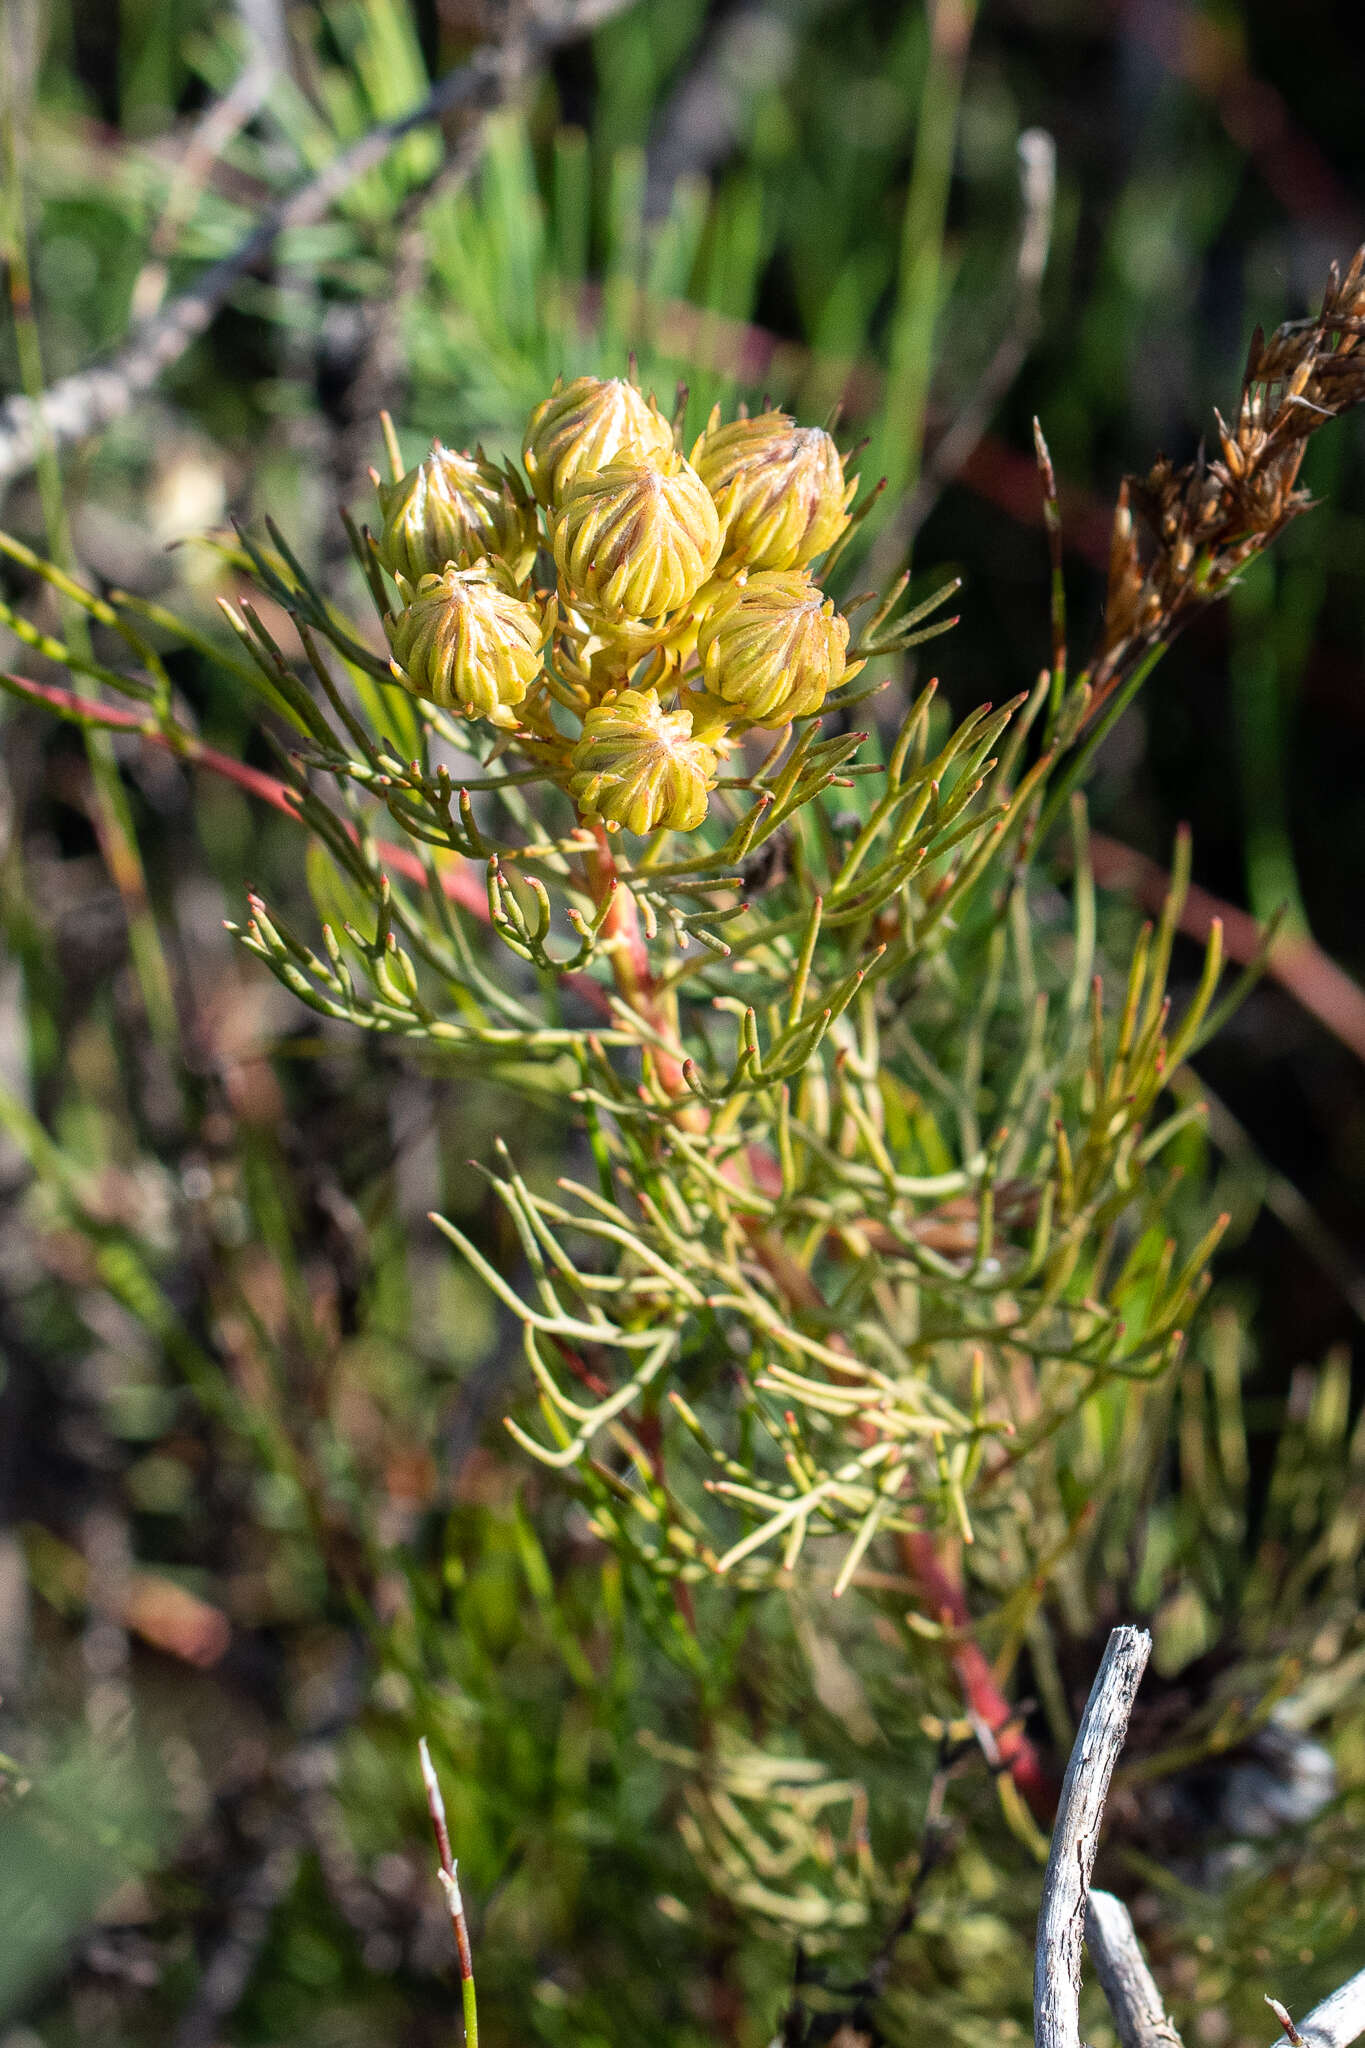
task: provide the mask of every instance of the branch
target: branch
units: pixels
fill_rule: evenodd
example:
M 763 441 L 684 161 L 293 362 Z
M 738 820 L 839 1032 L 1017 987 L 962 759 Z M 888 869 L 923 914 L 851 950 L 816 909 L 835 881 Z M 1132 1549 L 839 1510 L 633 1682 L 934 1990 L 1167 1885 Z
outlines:
M 1121 2048 L 1181 2048 L 1180 2036 L 1166 2015 L 1124 1904 L 1105 1891 L 1092 1891 L 1086 1911 L 1086 1941 L 1115 2021 Z M 1286 2037 L 1294 2048 L 1347 2048 L 1365 2032 L 1365 1971 L 1361 1971 L 1320 2003 L 1297 2027 L 1279 2001 L 1266 1998 L 1284 2030 L 1273 2048 L 1283 2048 Z
M 180 232 L 190 218 L 213 168 L 236 136 L 256 117 L 268 98 L 276 75 L 287 66 L 288 36 L 277 0 L 237 0 L 237 10 L 246 45 L 245 64 L 230 89 L 201 114 L 174 169 L 166 203 L 153 231 L 146 257 L 132 289 L 130 305 L 133 321 L 139 325 L 153 317 L 161 306 L 167 285 L 170 259 Z
M 741 138 L 748 108 L 761 93 L 782 90 L 799 58 L 798 32 L 826 9 L 829 0 L 741 0 L 741 5 L 716 19 L 703 41 L 697 59 L 665 104 L 648 147 L 645 220 L 656 224 L 666 217 L 678 182 L 708 178 L 720 169 Z
M 191 287 L 142 325 L 113 357 L 55 383 L 38 404 L 17 395 L 0 406 L 0 489 L 33 467 L 45 436 L 56 448 L 83 439 L 126 413 L 208 328 L 239 280 L 265 257 L 283 233 L 318 222 L 348 187 L 379 165 L 399 141 L 418 128 L 461 109 L 493 112 L 506 94 L 509 68 L 506 44 L 480 48 L 468 62 L 446 73 L 414 108 L 375 127 L 329 162 L 315 177 L 267 210 L 237 248 L 204 271 Z M 537 55 L 621 11 L 629 0 L 539 0 L 526 27 L 526 46 Z
M 1365 2032 L 1365 1970 L 1362 1970 L 1322 2001 L 1296 2027 L 1282 2007 L 1269 2000 L 1290 2041 L 1306 2048 L 1346 2048 Z M 1276 2041 L 1275 2048 L 1284 2048 L 1284 2035 Z
M 1135 1695 L 1151 1650 L 1151 1636 L 1142 1629 L 1123 1627 L 1113 1630 L 1083 1715 L 1065 1775 L 1044 1882 L 1037 1932 L 1034 1982 L 1035 2048 L 1080 2048 L 1079 2001 L 1082 1944 L 1088 1890 L 1109 1783 L 1124 1739 Z
M 1103 1890 L 1092 1890 L 1086 1907 L 1085 1938 L 1097 1974 L 1114 2018 L 1121 2048 L 1182 2048 L 1180 2036 L 1165 2013 L 1160 1994 L 1148 1968 L 1126 1907 L 1117 1897 Z
M 1092 1891 L 1086 1911 L 1086 1941 L 1115 2020 L 1122 2048 L 1181 2048 L 1180 2036 L 1165 2014 L 1160 1995 L 1148 1969 L 1126 1908 L 1115 1896 L 1103 1891 Z M 1274 2048 L 1282 2048 L 1286 2036 L 1294 2048 L 1348 2048 L 1365 2030 L 1365 1971 L 1360 1972 L 1319 2004 L 1298 2027 L 1278 2001 L 1267 1998 L 1284 2031 Z

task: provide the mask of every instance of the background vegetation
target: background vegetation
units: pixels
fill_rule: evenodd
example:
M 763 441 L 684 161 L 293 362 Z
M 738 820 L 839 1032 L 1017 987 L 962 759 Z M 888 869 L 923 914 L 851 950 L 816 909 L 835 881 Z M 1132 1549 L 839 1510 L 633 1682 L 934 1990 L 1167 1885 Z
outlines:
M 222 932 L 250 885 L 309 916 L 297 835 L 236 785 L 5 706 L 0 991 L 0 1751 L 0 2044 L 439 2041 L 458 2027 L 414 1759 L 418 1732 L 433 1740 L 474 1922 L 483 2024 L 490 2042 L 767 2042 L 806 1946 L 813 2039 L 858 2009 L 889 2038 L 1025 2036 L 1036 1865 L 1022 1815 L 1014 1832 L 934 1657 L 908 1683 L 902 1637 L 850 1633 L 816 1592 L 754 1602 L 713 1650 L 730 1747 L 700 1775 L 697 1680 L 577 1505 L 508 1444 L 499 1418 L 531 1406 L 517 1333 L 425 1219 L 439 1207 L 496 1266 L 517 1268 L 511 1225 L 475 1172 L 502 1131 L 534 1185 L 583 1168 L 563 1119 L 306 1014 Z M 1043 419 L 1061 485 L 1071 617 L 1084 637 L 1100 613 L 1114 483 L 1161 448 L 1184 460 L 1237 385 L 1249 330 L 1308 309 L 1328 263 L 1361 241 L 1365 158 L 1348 38 L 1327 7 L 1070 6 L 643 0 L 535 62 L 494 7 L 55 2 L 7 14 L 5 389 L 77 372 L 238 243 L 256 218 L 493 34 L 521 65 L 478 130 L 421 128 L 241 275 L 209 330 L 109 428 L 12 480 L 0 524 L 102 585 L 192 612 L 209 641 L 235 570 L 193 537 L 271 512 L 339 590 L 351 573 L 336 503 L 364 501 L 382 405 L 405 434 L 507 450 L 553 375 L 640 363 L 662 394 L 684 376 L 696 409 L 769 390 L 810 419 L 842 400 L 864 474 L 891 480 L 866 546 L 883 573 L 913 549 L 915 594 L 961 574 L 963 621 L 934 662 L 956 712 L 1027 689 L 1048 657 L 1047 555 L 1029 421 Z M 1102 945 L 1122 959 L 1185 819 L 1199 885 L 1304 939 L 1196 1063 L 1211 1122 L 1183 1156 L 1190 1223 L 1231 1212 L 1213 1294 L 1176 1378 L 1134 1398 L 1121 1467 L 1098 1446 L 1055 1480 L 1072 1531 L 1039 1616 L 1018 1627 L 1016 1694 L 1056 1748 L 1112 1618 L 1153 1620 L 1158 1652 L 1110 1851 L 1174 2004 L 1204 2042 L 1260 2038 L 1265 1988 L 1298 2009 L 1365 1960 L 1357 1897 L 1365 1769 L 1358 1569 L 1363 1491 L 1352 1370 L 1364 1308 L 1365 1046 L 1362 943 L 1365 468 L 1358 420 L 1313 443 L 1307 478 L 1325 502 L 1180 643 L 1106 744 L 1092 785 Z M 267 770 L 249 693 L 186 649 L 166 661 L 206 740 Z M 43 632 L 70 632 L 61 605 L 10 563 L 4 597 Z M 1247 1726 L 1278 1699 L 1287 1763 Z M 31 641 L 5 665 L 60 680 Z M 1199 954 L 1179 941 L 1173 973 L 1188 992 Z

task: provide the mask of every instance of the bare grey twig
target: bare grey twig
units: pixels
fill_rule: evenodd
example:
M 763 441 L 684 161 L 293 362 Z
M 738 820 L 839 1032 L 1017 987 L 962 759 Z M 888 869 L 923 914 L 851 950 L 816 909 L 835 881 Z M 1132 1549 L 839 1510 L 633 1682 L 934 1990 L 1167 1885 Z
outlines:
M 1147 1966 L 1126 1908 L 1111 1894 L 1098 1890 L 1090 1892 L 1086 1915 L 1086 1941 L 1118 2030 L 1121 2048 L 1181 2048 L 1179 2034 L 1166 2015 L 1160 1995 Z M 1283 2005 L 1271 1996 L 1265 1999 L 1284 2030 L 1274 2048 L 1282 2048 L 1286 2038 L 1292 2048 L 1347 2048 L 1365 2032 L 1365 1971 L 1359 1972 L 1317 2006 L 1297 2025 Z
M 1115 2022 L 1121 2048 L 1181 2048 L 1180 2036 L 1165 2013 L 1161 1996 L 1145 1960 L 1126 1907 L 1116 1896 L 1102 1890 L 1091 1890 L 1087 1904 L 1085 1932 L 1087 1946 Z
M 31 468 L 37 459 L 43 431 L 58 448 L 84 438 L 122 416 L 206 330 L 241 277 L 266 257 L 281 234 L 320 221 L 340 194 L 380 163 L 400 140 L 417 128 L 459 110 L 490 111 L 502 102 L 507 84 L 504 46 L 490 44 L 436 82 L 423 100 L 403 114 L 378 125 L 331 160 L 318 175 L 267 210 L 237 248 L 205 270 L 193 285 L 140 327 L 114 356 L 55 383 L 38 406 L 18 395 L 0 405 L 0 489 Z M 540 0 L 530 11 L 527 37 L 536 56 L 623 10 L 630 0 Z
M 1147 1631 L 1125 1626 L 1113 1631 L 1085 1708 L 1064 1779 L 1043 1886 L 1035 1954 L 1034 2007 L 1036 2048 L 1080 2048 L 1079 2001 L 1082 1944 L 1088 1890 L 1109 1783 L 1124 1739 L 1135 1695 L 1153 1645 Z

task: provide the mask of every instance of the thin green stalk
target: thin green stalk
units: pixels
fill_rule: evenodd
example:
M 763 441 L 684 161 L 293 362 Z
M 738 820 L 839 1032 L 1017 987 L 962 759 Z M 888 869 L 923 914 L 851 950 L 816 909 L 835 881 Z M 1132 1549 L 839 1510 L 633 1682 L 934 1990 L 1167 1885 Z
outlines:
M 915 488 L 919 476 L 942 281 L 944 236 L 963 80 L 977 0 L 933 0 L 928 11 L 928 44 L 911 174 L 903 220 L 897 297 L 891 331 L 888 373 L 879 457 L 888 484 L 887 503 L 892 505 Z
M 44 382 L 41 342 L 34 308 L 23 202 L 15 81 L 23 68 L 10 50 L 10 87 L 3 104 L 4 205 L 0 221 L 0 259 L 5 267 L 21 385 L 39 425 L 35 466 L 48 548 L 58 565 L 69 572 L 74 568 L 74 555 L 56 452 L 41 411 Z M 101 848 L 126 911 L 131 956 L 153 1035 L 165 1047 L 175 1044 L 177 1025 L 172 984 L 149 903 L 145 874 L 134 834 L 131 812 L 109 732 L 89 725 L 83 735 L 93 783 L 94 819 Z M 82 657 L 94 660 L 86 616 L 79 608 L 63 603 L 65 638 Z
M 1166 650 L 1166 642 L 1160 642 L 1146 653 L 1135 670 L 1115 692 L 1094 727 L 1072 756 L 1049 795 L 1036 830 L 1030 837 L 1030 845 L 1040 846 L 1073 794 L 1086 778 L 1097 750 L 1132 701 Z

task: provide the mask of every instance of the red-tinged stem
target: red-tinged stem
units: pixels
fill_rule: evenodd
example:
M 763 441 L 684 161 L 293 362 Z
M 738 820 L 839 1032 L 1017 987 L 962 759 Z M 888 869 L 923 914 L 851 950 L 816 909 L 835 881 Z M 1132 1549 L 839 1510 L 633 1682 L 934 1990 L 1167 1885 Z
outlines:
M 477 2008 L 470 1938 L 450 1840 L 443 1798 L 432 1762 L 426 1737 L 419 1740 L 419 1759 L 433 1832 L 437 1844 L 439 1873 L 445 1893 L 456 1945 L 461 1985 L 466 2048 L 478 2048 Z
M 301 822 L 295 791 L 282 780 L 234 759 L 182 730 L 168 730 L 139 713 L 117 706 L 97 704 L 61 687 L 0 670 L 0 684 L 14 695 L 39 703 L 75 723 L 129 733 L 191 765 L 222 777 L 296 822 Z M 490 921 L 486 888 L 469 862 L 460 859 L 437 869 L 443 894 L 482 922 Z M 420 859 L 409 849 L 382 840 L 374 842 L 375 854 L 383 867 L 414 885 L 427 886 L 428 872 Z M 589 976 L 575 973 L 564 977 L 564 982 L 604 1017 L 611 1013 L 602 987 Z M 349 823 L 345 828 L 354 840 L 360 836 Z
M 1019 1725 L 1014 1709 L 1001 1691 L 987 1658 L 970 1633 L 972 1624 L 963 1588 L 948 1570 L 932 1536 L 925 1531 L 902 1534 L 899 1543 L 906 1570 L 922 1589 L 930 1616 L 951 1633 L 947 1654 L 970 1714 L 991 1734 L 999 1760 L 1039 1822 L 1050 1826 L 1056 1802 L 1057 1786 L 1043 1765 L 1034 1744 Z
M 171 753 L 233 781 L 252 794 L 294 817 L 298 815 L 287 785 L 203 744 L 196 737 L 179 730 L 170 733 L 155 721 L 126 708 L 95 703 L 57 685 L 43 683 L 5 671 L 0 680 L 14 694 L 42 704 L 67 719 L 83 725 L 133 733 Z
M 1309 937 L 1288 933 L 1277 936 L 1266 957 L 1266 972 L 1343 1044 L 1365 1061 L 1365 991 Z M 1179 920 L 1181 933 L 1201 942 L 1206 941 L 1216 920 L 1222 923 L 1224 951 L 1229 959 L 1243 966 L 1255 960 L 1264 950 L 1266 933 L 1254 916 L 1195 885 L 1189 886 Z M 1170 876 L 1157 862 L 1111 838 L 1096 834 L 1090 837 L 1090 856 L 1095 879 L 1100 886 L 1133 894 L 1146 910 L 1159 914 L 1169 892 Z
M 969 1712 L 993 1740 L 1000 1767 L 1007 1772 L 1039 1821 L 1050 1824 L 1057 1791 L 1030 1739 L 1018 1724 L 1014 1711 L 997 1683 L 987 1658 L 971 1634 L 972 1622 L 963 1587 L 951 1573 L 932 1535 L 920 1530 L 900 1536 L 899 1545 L 907 1574 L 921 1589 L 930 1618 L 942 1624 L 948 1632 L 947 1655 Z M 814 1279 L 782 1242 L 753 1223 L 746 1231 L 754 1251 L 790 1303 L 810 1310 L 827 1306 Z M 835 1330 L 826 1339 L 832 1350 L 847 1350 L 846 1340 Z
M 97 704 L 57 685 L 43 683 L 4 671 L 0 683 L 12 693 L 39 703 L 76 723 L 133 734 L 179 759 L 229 781 L 294 820 L 300 820 L 296 793 L 287 783 L 211 747 L 181 729 L 169 730 L 143 714 L 118 706 Z M 487 892 L 466 862 L 440 870 L 441 886 L 448 897 L 488 921 Z M 385 866 L 408 881 L 424 886 L 428 875 L 420 859 L 409 850 L 382 841 L 376 843 L 376 852 Z M 346 827 L 357 838 L 354 827 Z
M 903 1560 L 932 1613 L 951 1632 L 949 1659 L 968 1708 L 995 1741 L 1000 1761 L 1037 1817 L 1050 1820 L 1055 1790 L 1034 1746 L 1019 1726 L 982 1650 L 970 1635 L 971 1619 L 961 1583 L 951 1575 L 931 1535 L 918 1531 L 901 1538 Z M 12 692 L 84 723 L 125 731 L 224 778 L 288 816 L 298 818 L 296 796 L 287 784 L 180 733 L 168 733 L 154 722 L 123 707 L 98 706 L 60 687 L 5 673 L 0 679 Z M 1365 1059 L 1365 993 L 1308 939 L 1285 937 L 1272 946 L 1268 972 L 1345 1044 Z M 676 1037 L 674 1025 L 658 1006 L 637 905 L 621 881 L 604 831 L 598 827 L 589 864 L 593 893 L 599 905 L 614 890 L 603 932 L 621 942 L 612 954 L 620 996 L 662 1035 Z M 1095 878 L 1101 886 L 1129 890 L 1152 911 L 1159 911 L 1169 891 L 1169 876 L 1158 864 L 1112 839 L 1093 834 L 1090 842 Z M 1264 944 L 1264 931 L 1251 915 L 1191 886 L 1180 914 L 1180 929 L 1191 937 L 1205 939 L 1215 918 L 1222 919 L 1227 956 L 1243 965 L 1257 957 Z M 788 1299 L 798 1306 L 824 1306 L 808 1273 L 768 1234 L 754 1232 L 755 1249 Z M 487 894 L 466 862 L 442 868 L 441 885 L 450 898 L 486 922 Z M 412 851 L 380 841 L 375 850 L 384 865 L 411 882 L 424 886 L 427 872 Z M 756 1186 L 772 1189 L 775 1161 L 760 1147 L 750 1147 L 747 1161 Z M 653 1048 L 656 1070 L 672 1092 L 684 1092 L 680 1059 Z M 587 976 L 566 977 L 599 1009 L 606 1008 L 603 990 Z
M 131 733 L 181 759 L 224 778 L 292 819 L 299 816 L 293 790 L 281 780 L 230 757 L 183 732 L 168 732 L 142 715 L 121 707 L 97 705 L 70 690 L 0 671 L 0 683 L 14 694 L 39 703 L 73 721 Z M 1284 934 L 1271 946 L 1266 972 L 1347 1047 L 1365 1061 L 1365 991 L 1309 938 Z M 1095 880 L 1102 887 L 1130 892 L 1149 910 L 1159 913 L 1169 891 L 1169 874 L 1156 861 L 1103 834 L 1091 834 L 1090 844 Z M 1179 930 L 1198 941 L 1206 940 L 1215 917 L 1222 921 L 1226 956 L 1241 966 L 1253 961 L 1264 947 L 1265 931 L 1251 914 L 1192 884 L 1179 919 Z M 648 983 L 647 957 L 635 902 L 625 890 L 625 901 L 614 904 L 606 925 L 626 937 L 625 952 L 638 985 Z M 486 923 L 489 914 L 485 887 L 466 862 L 440 869 L 441 887 L 450 899 Z M 428 876 L 420 860 L 410 850 L 380 840 L 375 851 L 385 867 L 409 882 L 424 886 Z M 607 1008 L 601 987 L 585 975 L 565 978 L 604 1015 Z M 608 879 L 616 872 L 607 846 Z
M 636 901 L 619 873 L 604 826 L 599 822 L 594 828 L 594 844 L 588 859 L 588 880 L 596 904 L 611 900 L 602 928 L 604 937 L 613 944 L 610 956 L 619 996 L 660 1036 L 676 1044 L 678 1027 L 670 1005 L 659 999 Z M 648 1049 L 656 1074 L 670 1095 L 687 1095 L 680 1051 L 666 1050 L 652 1042 Z

